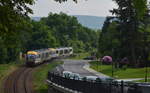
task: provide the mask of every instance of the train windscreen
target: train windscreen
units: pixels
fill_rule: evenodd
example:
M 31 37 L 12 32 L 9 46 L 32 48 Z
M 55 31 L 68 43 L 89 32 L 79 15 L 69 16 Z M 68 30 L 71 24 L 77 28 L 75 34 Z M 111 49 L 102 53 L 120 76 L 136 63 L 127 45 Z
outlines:
M 34 61 L 37 56 L 35 55 L 27 55 L 27 60 L 30 61 Z

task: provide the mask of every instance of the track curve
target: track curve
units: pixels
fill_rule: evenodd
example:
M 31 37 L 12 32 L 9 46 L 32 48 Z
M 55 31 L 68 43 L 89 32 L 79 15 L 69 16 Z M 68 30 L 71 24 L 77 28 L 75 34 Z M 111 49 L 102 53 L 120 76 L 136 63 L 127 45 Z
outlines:
M 35 68 L 31 68 L 23 66 L 19 68 L 18 69 L 8 76 L 4 83 L 4 85 L 3 92 L 6 93 L 34 93 L 33 89 L 32 80 L 32 73 L 34 69 Z

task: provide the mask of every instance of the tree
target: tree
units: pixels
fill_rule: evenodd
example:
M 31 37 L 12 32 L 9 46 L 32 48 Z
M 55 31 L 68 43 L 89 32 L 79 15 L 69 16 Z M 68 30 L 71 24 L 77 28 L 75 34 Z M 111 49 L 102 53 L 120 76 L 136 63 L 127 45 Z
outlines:
M 104 23 L 104 25 L 102 29 L 102 32 L 98 35 L 100 35 L 99 40 L 99 45 L 98 49 L 99 51 L 99 55 L 102 57 L 108 55 L 112 56 L 113 58 L 114 59 L 120 56 L 120 51 L 119 53 L 120 49 L 120 41 L 119 34 L 117 30 L 117 28 L 118 24 L 116 20 L 114 20 L 114 17 L 107 17 Z
M 32 13 L 32 10 L 26 5 L 29 4 L 27 5 L 31 5 L 35 2 L 32 0 L 1 0 L 0 3 L 0 35 L 1 35 L 8 32 L 12 31 L 16 31 L 16 27 L 17 29 L 18 27 L 22 21 L 22 17 L 27 17 L 29 13 Z
M 31 38 L 27 43 L 27 50 L 33 50 L 45 48 L 56 47 L 57 46 L 56 39 L 52 34 L 52 30 L 47 26 L 39 22 L 34 22 L 33 20 L 32 25 L 32 29 L 31 27 L 32 32 L 29 34 L 31 34 Z
M 49 28 L 54 29 L 52 33 L 56 37 L 57 41 L 58 43 L 59 41 L 59 46 L 70 46 L 70 44 L 73 48 L 74 46 L 75 51 L 81 52 L 81 50 L 84 51 L 91 51 L 93 47 L 95 49 L 97 47 L 98 33 L 95 31 L 88 28 L 82 26 L 75 17 L 66 15 L 67 14 L 62 13 L 58 14 L 54 14 L 50 13 L 49 16 L 41 19 L 41 22 L 49 27 Z M 84 41 L 84 45 L 83 43 Z M 79 49 L 80 48 L 82 49 Z
M 0 55 L 1 62 L 7 63 L 8 62 L 18 60 L 19 56 L 19 52 L 21 51 L 21 43 L 20 36 L 22 32 L 21 30 L 24 24 L 25 27 L 26 23 L 24 23 L 25 18 L 27 18 L 29 13 L 32 13 L 32 10 L 27 6 L 30 5 L 31 5 L 35 2 L 32 0 L 1 0 L 0 3 L 0 44 L 1 42 L 0 47 L 1 48 L 0 50 L 1 54 Z
M 92 49 L 97 47 L 97 43 L 93 42 L 96 41 L 98 36 L 96 32 L 92 30 L 82 26 L 83 25 L 79 24 L 76 18 L 72 16 L 67 16 L 67 15 L 63 13 L 57 14 L 50 14 L 48 17 L 44 18 L 39 22 L 32 22 L 28 16 L 28 14 L 33 13 L 31 9 L 27 6 L 29 5 L 33 5 L 34 4 L 34 0 L 1 0 L 0 3 L 0 54 L 0 62 L 6 62 L 15 61 L 19 59 L 19 54 L 21 51 L 26 52 L 27 50 L 43 48 L 63 46 L 67 46 L 71 45 L 75 48 L 77 52 L 81 52 L 85 50 L 91 51 Z M 54 0 L 58 2 L 64 2 L 68 0 L 66 0 Z M 82 38 L 81 34 L 85 36 L 87 39 Z M 73 0 L 73 1 L 77 3 L 77 0 Z
M 145 12 L 146 0 L 140 0 L 142 1 L 136 0 L 138 1 L 130 0 L 112 0 L 114 1 L 118 4 L 118 8 L 117 9 L 113 9 L 111 12 L 116 15 L 117 19 L 119 20 L 119 24 L 118 28 L 121 36 L 122 37 L 121 40 L 121 44 L 122 48 L 126 49 L 126 54 L 123 56 L 127 56 L 130 60 L 131 64 L 134 65 L 138 56 L 136 52 L 136 51 L 138 44 L 139 37 L 137 37 L 141 34 L 138 31 L 139 23 L 143 17 L 144 14 L 145 16 Z M 143 3 L 142 4 L 142 7 L 138 7 L 139 2 Z M 142 13 L 137 13 L 140 12 Z

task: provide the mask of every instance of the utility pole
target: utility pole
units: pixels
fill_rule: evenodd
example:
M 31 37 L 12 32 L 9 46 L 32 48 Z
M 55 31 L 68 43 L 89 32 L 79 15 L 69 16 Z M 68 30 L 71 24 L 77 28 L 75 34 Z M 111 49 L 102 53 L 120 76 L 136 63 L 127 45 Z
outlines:
M 147 62 L 146 63 L 145 74 L 145 82 L 147 82 L 147 80 L 148 74 L 147 76 L 148 71 Z
M 114 64 L 113 66 L 114 63 L 112 59 L 112 77 L 114 77 Z M 113 57 L 114 50 L 112 47 L 112 55 Z
M 144 59 L 145 63 L 144 61 L 145 65 L 145 82 L 147 82 L 147 76 L 148 78 L 147 72 L 148 74 L 148 70 L 147 66 L 148 68 L 147 57 L 148 57 L 147 50 L 148 52 L 147 45 L 147 40 L 146 36 L 147 36 L 146 32 L 144 32 L 144 41 L 145 45 L 144 52 Z
M 112 77 L 114 77 L 114 69 L 113 60 L 112 63 Z

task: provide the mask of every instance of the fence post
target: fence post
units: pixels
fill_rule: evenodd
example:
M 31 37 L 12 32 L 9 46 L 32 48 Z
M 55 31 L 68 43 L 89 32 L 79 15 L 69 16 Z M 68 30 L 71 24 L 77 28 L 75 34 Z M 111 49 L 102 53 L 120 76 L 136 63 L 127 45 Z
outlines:
M 125 82 L 121 81 L 121 93 L 124 93 L 124 83 Z
M 112 82 L 109 82 L 109 93 L 112 93 Z

